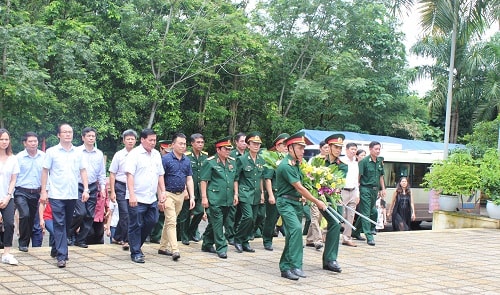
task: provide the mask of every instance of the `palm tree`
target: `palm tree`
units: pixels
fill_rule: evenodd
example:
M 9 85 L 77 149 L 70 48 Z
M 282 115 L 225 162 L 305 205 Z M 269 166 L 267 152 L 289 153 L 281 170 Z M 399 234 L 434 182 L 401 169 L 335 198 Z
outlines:
M 445 147 L 444 155 L 447 156 L 448 152 L 448 144 L 450 141 L 450 126 L 452 125 L 456 128 L 458 125 L 457 115 L 453 123 L 451 120 L 452 100 L 453 94 L 454 80 L 456 72 L 455 59 L 457 39 L 464 40 L 469 40 L 473 36 L 480 36 L 486 28 L 490 26 L 496 16 L 498 16 L 498 6 L 499 0 L 403 0 L 393 0 L 393 7 L 394 13 L 399 12 L 417 5 L 421 14 L 421 25 L 426 35 L 450 39 L 448 74 L 446 109 L 445 138 L 444 137 Z M 456 138 L 452 139 L 455 143 Z

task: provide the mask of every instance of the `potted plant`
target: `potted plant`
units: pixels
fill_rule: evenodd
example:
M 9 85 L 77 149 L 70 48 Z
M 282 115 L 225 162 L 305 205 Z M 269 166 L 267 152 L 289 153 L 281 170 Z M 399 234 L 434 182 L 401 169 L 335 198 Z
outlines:
M 431 167 L 430 171 L 424 175 L 422 186 L 439 191 L 441 195 L 439 200 L 440 210 L 447 211 L 457 211 L 459 203 L 459 197 L 465 196 L 469 197 L 480 186 L 479 169 L 471 155 L 465 151 L 460 151 L 452 154 L 445 160 L 434 163 Z
M 500 219 L 500 156 L 498 152 L 493 149 L 488 149 L 481 160 L 479 176 L 480 174 L 480 187 L 482 191 L 488 198 L 486 209 L 489 217 L 492 218 Z

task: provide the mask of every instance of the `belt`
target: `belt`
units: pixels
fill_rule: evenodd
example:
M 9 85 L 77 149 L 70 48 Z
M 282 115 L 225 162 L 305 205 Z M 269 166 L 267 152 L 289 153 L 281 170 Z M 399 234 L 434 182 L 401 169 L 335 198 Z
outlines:
M 363 186 L 363 187 L 374 190 L 379 190 L 379 187 L 377 186 Z
M 167 192 L 174 194 L 179 195 L 184 192 L 184 190 L 180 191 L 171 191 L 167 190 Z
M 301 198 L 299 197 L 297 197 L 289 195 L 282 195 L 279 197 L 283 198 L 296 201 L 300 201 Z
M 15 189 L 20 191 L 23 192 L 31 194 L 39 193 L 41 192 L 41 188 L 31 189 L 20 187 L 15 187 Z
M 121 181 L 115 180 L 115 184 L 120 184 L 126 186 L 126 183 Z
M 341 190 L 349 191 L 353 191 L 357 188 L 344 188 Z

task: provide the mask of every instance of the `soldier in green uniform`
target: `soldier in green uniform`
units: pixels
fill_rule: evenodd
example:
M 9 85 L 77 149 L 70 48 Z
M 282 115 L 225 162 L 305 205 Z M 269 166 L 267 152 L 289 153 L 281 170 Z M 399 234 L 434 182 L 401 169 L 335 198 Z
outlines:
M 273 251 L 273 246 L 272 244 L 275 227 L 279 216 L 275 203 L 275 194 L 277 190 L 276 183 L 276 170 L 266 166 L 264 171 L 265 187 L 265 199 L 266 217 L 264 221 L 263 232 L 262 230 L 263 242 L 264 248 L 269 251 Z M 273 142 L 273 149 L 275 149 L 279 159 L 278 163 L 276 163 L 278 166 L 280 161 L 286 156 L 287 150 L 284 142 L 290 135 L 286 133 L 281 133 Z
M 162 231 L 163 230 L 165 215 L 164 217 L 164 213 L 161 208 L 159 212 L 159 217 L 157 222 L 154 227 L 150 236 L 150 242 L 158 244 L 160 243 Z M 160 140 L 159 143 L 159 149 L 161 156 L 162 156 L 172 151 L 172 141 L 170 140 Z
M 200 189 L 203 207 L 207 209 L 208 221 L 203 237 L 202 251 L 211 253 L 216 252 L 219 257 L 224 259 L 227 258 L 227 242 L 224 233 L 224 225 L 230 211 L 237 203 L 237 196 L 234 189 L 234 181 L 236 170 L 236 166 L 235 159 L 229 156 L 232 147 L 230 137 L 226 137 L 216 142 L 216 155 L 210 157 L 203 163 L 200 175 Z M 215 249 L 212 247 L 215 243 Z
M 203 150 L 204 146 L 204 139 L 203 135 L 199 133 L 196 133 L 191 135 L 190 139 L 192 148 L 184 154 L 190 159 L 193 176 L 195 199 L 195 207 L 191 210 L 189 210 L 189 197 L 185 200 L 177 221 L 178 230 L 178 234 L 183 244 L 188 245 L 190 240 L 197 242 L 201 239 L 200 235 L 198 231 L 198 226 L 204 215 L 204 210 L 201 201 L 200 186 L 199 188 L 200 178 L 200 172 L 202 164 L 207 158 L 208 154 Z
M 289 136 L 285 142 L 289 154 L 280 163 L 276 171 L 276 183 L 277 191 L 276 206 L 278 211 L 282 218 L 286 233 L 285 240 L 285 246 L 279 264 L 282 277 L 293 280 L 297 280 L 301 277 L 307 277 L 302 270 L 303 258 L 302 223 L 302 214 L 303 206 L 301 200 L 303 197 L 315 204 L 322 211 L 327 209 L 327 205 L 313 196 L 302 184 L 302 174 L 299 165 L 302 160 L 306 143 L 305 144 L 304 132 L 299 132 Z
M 230 245 L 234 245 L 234 240 L 235 230 L 236 226 L 239 221 L 241 213 L 237 212 L 237 206 L 232 206 L 224 225 L 225 231 L 225 235 L 227 240 Z M 245 140 L 246 138 L 246 134 L 240 131 L 234 138 L 236 148 L 231 151 L 230 157 L 236 159 L 244 154 L 247 148 L 247 144 Z
M 253 233 L 254 225 L 255 221 L 253 212 L 257 209 L 259 203 L 264 203 L 263 177 L 264 165 L 265 163 L 259 154 L 260 148 L 262 142 L 260 133 L 253 132 L 248 134 L 245 140 L 248 146 L 248 151 L 243 155 L 236 159 L 236 167 L 235 188 L 238 192 L 238 208 L 241 212 L 241 218 L 236 228 L 234 242 L 237 253 L 248 252 L 256 252 L 250 246 L 249 241 Z
M 369 149 L 370 155 L 359 162 L 359 170 L 360 196 L 359 209 L 360 213 L 368 217 L 369 216 L 373 221 L 377 221 L 377 212 L 375 205 L 378 194 L 383 198 L 386 196 L 384 177 L 384 171 L 383 158 L 379 157 L 380 153 L 381 145 L 379 142 L 374 141 L 369 144 Z M 352 237 L 358 240 L 366 240 L 360 236 L 361 229 L 365 235 L 368 245 L 375 246 L 375 243 L 371 228 L 371 223 L 363 218 L 358 218 L 355 224 L 357 230 L 353 232 Z

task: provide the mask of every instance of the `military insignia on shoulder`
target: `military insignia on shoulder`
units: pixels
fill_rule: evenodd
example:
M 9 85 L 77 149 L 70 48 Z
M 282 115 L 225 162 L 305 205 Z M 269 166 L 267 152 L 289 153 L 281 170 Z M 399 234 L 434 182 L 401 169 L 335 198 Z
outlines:
M 208 154 L 206 151 L 201 151 L 201 154 L 205 155 L 209 155 Z
M 229 155 L 228 159 L 235 161 L 235 158 L 230 156 Z
M 216 157 L 215 156 L 210 156 L 212 157 L 209 157 L 205 160 L 212 160 Z
M 183 154 L 187 156 L 188 156 L 192 154 L 192 152 L 191 151 L 187 151 Z
M 294 161 L 290 159 L 289 161 L 288 159 L 288 163 L 290 166 L 294 166 L 295 165 L 295 161 Z

